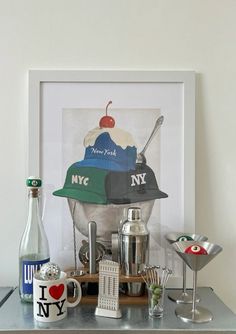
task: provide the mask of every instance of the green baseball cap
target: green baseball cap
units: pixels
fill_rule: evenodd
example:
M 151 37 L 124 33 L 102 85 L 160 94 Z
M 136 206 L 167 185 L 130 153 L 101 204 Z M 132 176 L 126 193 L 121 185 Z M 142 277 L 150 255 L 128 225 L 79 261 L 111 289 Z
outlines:
M 79 167 L 75 164 L 71 165 L 67 171 L 66 179 L 63 188 L 53 192 L 53 195 L 58 196 L 70 198 L 81 201 L 82 202 L 98 204 L 108 204 L 105 188 L 105 179 L 109 171 L 93 167 Z

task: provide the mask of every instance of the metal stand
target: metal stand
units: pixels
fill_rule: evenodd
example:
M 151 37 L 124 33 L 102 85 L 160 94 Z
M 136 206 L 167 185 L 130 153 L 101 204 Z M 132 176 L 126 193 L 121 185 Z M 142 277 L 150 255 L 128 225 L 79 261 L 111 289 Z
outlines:
M 212 320 L 213 316 L 211 312 L 205 308 L 204 308 L 200 306 L 196 306 L 196 296 L 197 276 L 197 272 L 195 269 L 194 274 L 194 281 L 193 294 L 193 298 L 192 305 L 183 305 L 176 308 L 175 312 L 176 316 L 180 318 L 181 320 L 185 322 L 202 323 L 208 322 Z
M 188 304 L 192 304 L 193 300 L 193 293 L 192 291 L 189 293 L 186 288 L 186 264 L 183 260 L 183 287 L 182 291 L 177 290 L 169 292 L 168 297 L 171 300 L 179 304 L 183 304 L 181 303 Z M 200 297 L 198 296 L 196 296 L 196 300 L 194 301 L 198 302 L 200 301 Z

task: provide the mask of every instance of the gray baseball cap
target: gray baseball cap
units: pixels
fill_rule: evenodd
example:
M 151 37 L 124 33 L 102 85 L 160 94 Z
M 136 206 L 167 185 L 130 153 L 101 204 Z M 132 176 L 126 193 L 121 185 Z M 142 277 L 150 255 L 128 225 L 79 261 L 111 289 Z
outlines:
M 154 172 L 150 167 L 145 164 L 141 163 L 137 163 L 135 169 L 127 172 L 116 172 L 112 171 L 107 174 L 105 182 L 106 182 L 105 187 L 107 196 L 107 200 L 111 203 L 116 204 L 125 204 L 157 199 L 165 198 L 169 196 L 164 192 L 159 189 Z

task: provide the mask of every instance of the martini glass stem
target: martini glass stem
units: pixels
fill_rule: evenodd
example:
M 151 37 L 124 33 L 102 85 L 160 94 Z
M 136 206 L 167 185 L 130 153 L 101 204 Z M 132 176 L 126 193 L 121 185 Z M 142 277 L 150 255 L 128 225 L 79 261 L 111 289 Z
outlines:
M 197 280 L 197 272 L 198 271 L 194 270 L 193 279 L 193 297 L 192 310 L 193 314 L 195 313 L 196 309 L 196 296 Z
M 183 260 L 183 293 L 186 294 L 186 264 Z

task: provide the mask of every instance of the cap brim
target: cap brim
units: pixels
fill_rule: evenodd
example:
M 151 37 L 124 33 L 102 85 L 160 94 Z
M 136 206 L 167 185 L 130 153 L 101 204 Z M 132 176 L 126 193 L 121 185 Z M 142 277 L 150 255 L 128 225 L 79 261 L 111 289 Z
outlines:
M 103 196 L 99 194 L 88 192 L 83 190 L 83 191 L 72 189 L 64 188 L 53 192 L 53 195 L 62 197 L 71 198 L 76 200 L 80 200 L 82 202 L 97 204 L 108 204 L 106 196 Z
M 122 166 L 113 161 L 108 160 L 96 159 L 85 159 L 75 163 L 76 167 L 96 167 L 96 168 L 108 170 L 113 171 L 128 171 L 135 168 L 133 167 L 135 166 L 128 166 L 127 164 Z
M 124 196 L 123 197 L 119 196 L 119 198 L 116 198 L 114 194 L 114 198 L 111 196 L 109 196 L 108 201 L 114 204 L 127 204 L 134 203 L 142 201 L 143 202 L 145 201 L 159 199 L 168 197 L 168 194 L 165 193 L 159 190 L 148 190 L 147 192 L 143 193 L 137 193 L 139 192 L 133 193 L 135 192 L 124 194 Z

